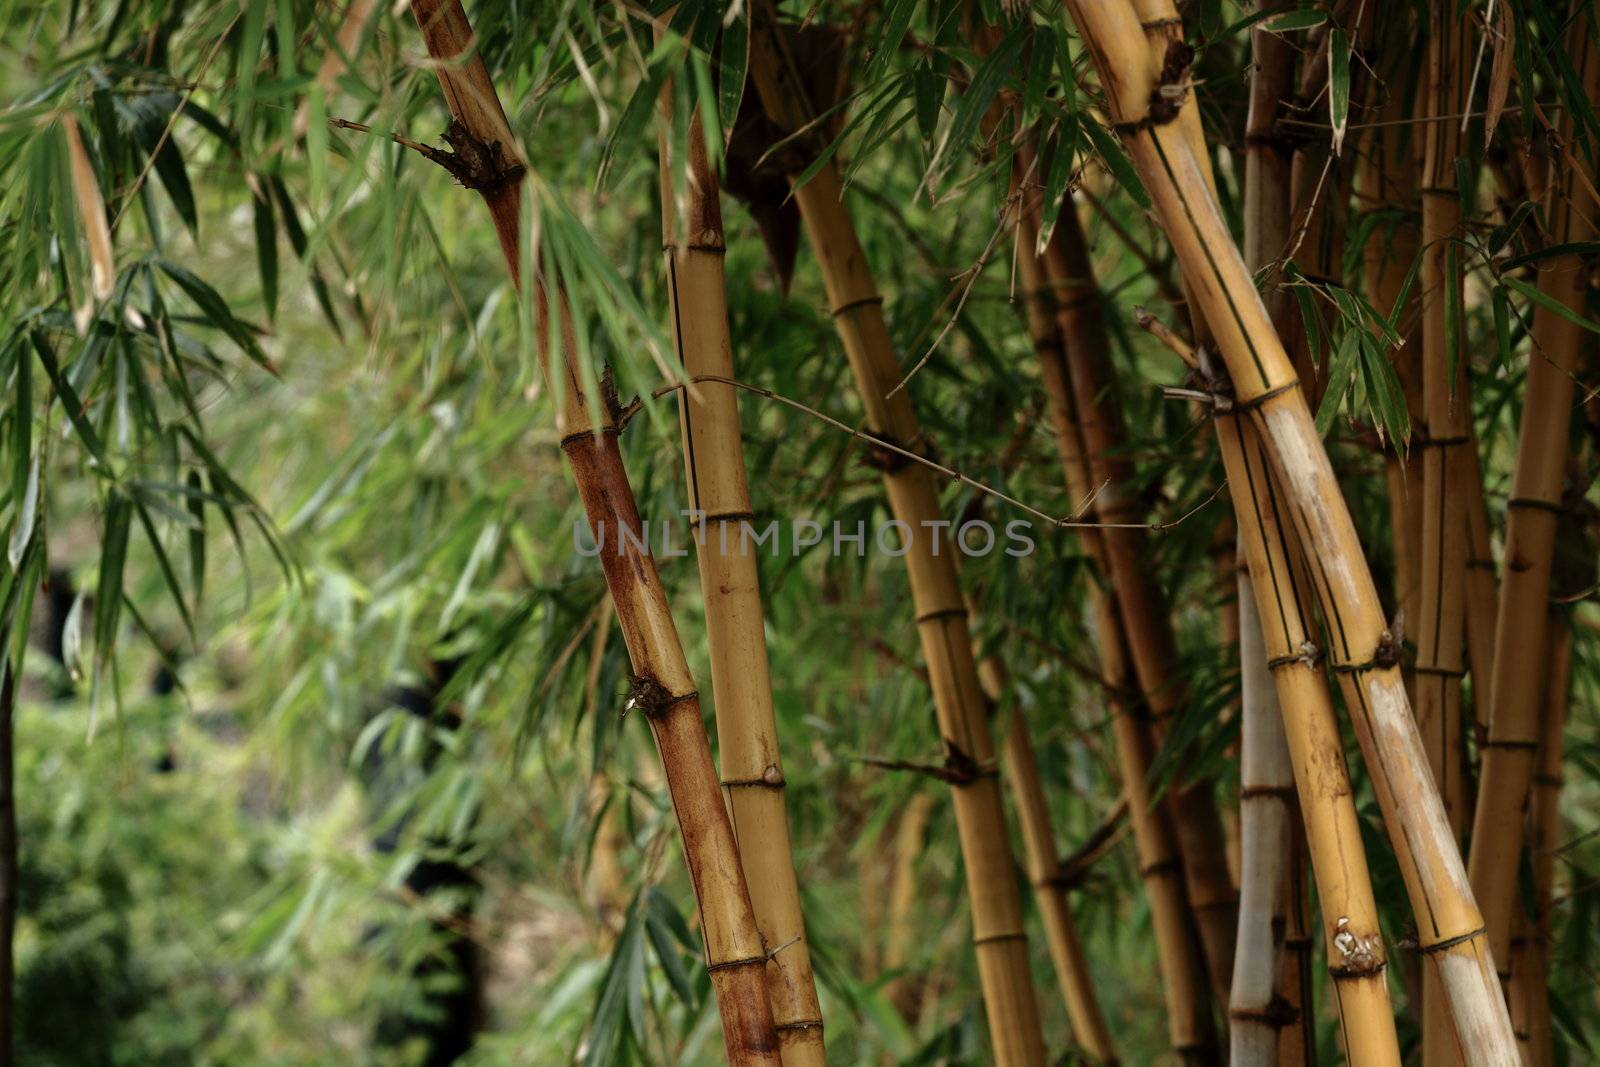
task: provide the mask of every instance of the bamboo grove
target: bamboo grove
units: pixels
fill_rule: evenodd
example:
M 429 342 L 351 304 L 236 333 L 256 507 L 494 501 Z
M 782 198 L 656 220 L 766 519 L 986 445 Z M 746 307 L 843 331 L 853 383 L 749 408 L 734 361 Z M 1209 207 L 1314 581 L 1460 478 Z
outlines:
M 659 0 L 641 5 L 447 0 L 90 4 L 37 0 L 8 10 L 0 185 L 0 464 L 0 1062 L 738 1064 L 1394 1064 L 1559 1067 L 1600 1057 L 1597 935 L 1600 453 L 1600 3 L 1516 0 L 1037 0 Z

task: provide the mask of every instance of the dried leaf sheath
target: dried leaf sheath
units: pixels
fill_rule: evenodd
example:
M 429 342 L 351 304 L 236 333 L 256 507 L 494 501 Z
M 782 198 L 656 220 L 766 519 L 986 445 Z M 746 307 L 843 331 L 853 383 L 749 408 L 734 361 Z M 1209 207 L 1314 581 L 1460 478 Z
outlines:
M 757 922 L 766 944 L 774 950 L 766 975 L 785 1067 L 825 1064 L 822 1021 L 803 924 L 798 884 L 792 857 L 771 686 L 756 554 L 745 550 L 740 526 L 751 514 L 735 387 L 704 378 L 734 379 L 723 270 L 724 242 L 718 180 L 707 156 L 701 117 L 697 111 L 688 131 L 685 189 L 677 189 L 671 139 L 663 132 L 660 144 L 664 244 L 675 347 L 694 389 L 680 393 L 680 414 L 708 637 L 722 779 Z M 671 84 L 662 90 L 663 114 L 671 121 Z
M 766 948 L 757 927 L 701 717 L 699 701 L 652 557 L 643 548 L 643 528 L 621 459 L 613 415 L 588 411 L 572 355 L 577 351 L 570 314 L 560 292 L 551 294 L 535 283 L 540 339 L 550 337 L 546 324 L 554 302 L 562 335 L 560 368 L 550 366 L 552 352 L 541 351 L 547 377 L 561 375 L 557 427 L 592 529 L 611 531 L 601 561 L 635 676 L 630 708 L 647 718 L 657 743 L 698 902 L 712 986 L 722 1017 L 725 1044 L 730 1064 L 772 1067 L 781 1063 L 766 983 Z M 455 120 L 470 143 L 502 163 L 501 173 L 480 187 L 513 279 L 520 282 L 520 181 L 524 166 L 516 156 L 515 141 L 481 58 L 469 53 L 473 33 L 458 0 L 414 0 L 411 5 Z M 641 536 L 637 541 L 619 535 L 626 530 Z
M 1523 815 L 1533 774 L 1547 642 L 1547 606 L 1574 397 L 1573 378 L 1580 359 L 1581 327 L 1542 306 L 1534 313 L 1525 398 L 1508 511 L 1504 577 L 1497 627 L 1488 736 L 1483 748 L 1482 773 L 1474 817 L 1470 868 L 1473 885 L 1482 902 L 1497 960 L 1505 963 L 1517 893 L 1517 876 L 1524 832 Z M 1581 154 L 1574 151 L 1564 165 L 1553 170 L 1548 210 L 1553 244 L 1594 240 L 1596 205 L 1589 192 L 1593 176 L 1581 174 Z M 1589 269 L 1582 256 L 1568 254 L 1541 262 L 1539 289 L 1555 302 L 1582 313 Z M 1573 20 L 1573 61 L 1590 100 L 1600 98 L 1600 60 L 1587 16 Z M 1570 133 L 1570 117 L 1563 111 L 1563 128 Z
M 933 552 L 931 536 L 916 536 L 905 556 L 920 637 L 947 759 L 978 770 L 951 783 L 973 923 L 973 933 L 994 1061 L 1003 1066 L 1044 1063 L 1045 1051 L 1029 961 L 1020 895 L 996 774 L 996 754 L 985 709 L 953 552 Z M 831 160 L 794 192 L 871 430 L 905 448 L 918 449 L 923 439 L 906 389 L 890 394 L 902 374 L 882 314 L 882 304 L 843 198 L 838 166 Z M 800 130 L 809 122 L 812 111 L 769 4 L 752 11 L 750 75 L 765 111 L 782 130 Z M 922 535 L 943 518 L 932 474 L 925 467 L 886 457 L 879 460 L 893 515 Z
M 1113 117 L 1216 336 L 1246 417 L 1258 429 L 1280 478 L 1331 629 L 1328 661 L 1339 672 L 1416 911 L 1423 951 L 1441 971 L 1459 1038 L 1470 1063 L 1512 1064 L 1516 1056 L 1510 1025 L 1460 855 L 1432 780 L 1398 669 L 1398 655 L 1348 511 L 1292 369 L 1182 133 L 1171 121 L 1170 93 L 1179 91 L 1188 60 L 1180 53 L 1169 53 L 1170 76 L 1158 80 L 1144 59 L 1145 44 L 1136 17 L 1120 0 L 1072 0 L 1069 6 L 1107 90 Z

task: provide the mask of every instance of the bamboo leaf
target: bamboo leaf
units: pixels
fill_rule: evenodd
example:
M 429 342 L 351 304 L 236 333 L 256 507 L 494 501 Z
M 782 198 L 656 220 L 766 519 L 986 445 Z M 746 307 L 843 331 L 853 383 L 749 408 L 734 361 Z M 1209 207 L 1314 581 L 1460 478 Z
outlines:
M 732 20 L 724 25 L 718 49 L 718 114 L 724 138 L 724 150 L 732 137 L 738 113 L 745 93 L 750 49 L 748 8 L 742 5 L 737 8 Z
M 984 60 L 973 75 L 967 90 L 960 97 L 953 116 L 938 150 L 929 166 L 930 180 L 948 153 L 963 153 L 979 129 L 984 114 L 1000 89 L 1016 73 L 1026 35 L 1023 25 L 1019 23 Z
M 1342 27 L 1334 27 L 1329 34 L 1329 112 L 1332 129 L 1332 153 L 1337 156 L 1341 149 L 1348 122 L 1350 90 L 1350 68 L 1351 48 L 1348 36 Z
M 122 586 L 132 514 L 131 502 L 123 493 L 114 489 L 107 496 L 94 618 L 96 649 L 96 676 L 100 675 L 110 660 L 115 644 L 120 613 L 123 601 Z
M 1501 271 L 1507 271 L 1552 259 L 1568 256 L 1585 256 L 1600 253 L 1600 242 L 1583 241 L 1581 242 L 1566 242 L 1547 246 L 1525 254 L 1509 258 L 1501 264 Z
M 188 270 L 168 260 L 163 259 L 156 262 L 162 271 L 172 278 L 196 305 L 207 320 L 223 332 L 253 361 L 275 375 L 277 371 L 257 342 L 251 328 L 236 318 L 224 299 L 211 286 Z
M 275 320 L 278 300 L 278 272 L 276 227 L 271 197 L 260 186 L 252 186 L 253 217 L 258 269 L 263 289 L 263 297 L 269 320 Z
M 1316 427 L 1320 435 L 1326 436 L 1354 381 L 1357 360 L 1360 349 L 1360 340 L 1365 331 L 1348 330 L 1340 339 L 1330 367 L 1327 390 L 1318 409 L 1316 417 Z
M 1592 332 L 1600 334 L 1600 325 L 1578 314 L 1541 290 L 1518 279 L 1510 277 L 1502 277 L 1501 282 L 1546 310 L 1572 323 Z
M 1142 209 L 1149 210 L 1151 205 L 1148 195 L 1118 139 L 1114 137 L 1096 121 L 1084 121 L 1081 127 L 1094 144 L 1097 153 L 1109 168 L 1118 186 L 1129 194 Z

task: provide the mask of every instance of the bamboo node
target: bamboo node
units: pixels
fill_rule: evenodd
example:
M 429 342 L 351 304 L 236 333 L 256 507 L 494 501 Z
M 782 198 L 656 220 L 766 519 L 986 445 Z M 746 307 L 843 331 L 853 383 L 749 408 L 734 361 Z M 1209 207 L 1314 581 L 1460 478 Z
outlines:
M 1264 1008 L 1237 1008 L 1229 1010 L 1229 1018 L 1235 1020 L 1257 1022 L 1275 1030 L 1281 1029 L 1297 1022 L 1300 1018 L 1300 1011 L 1292 1004 L 1279 994 L 1275 993 Z
M 446 169 L 465 187 L 482 192 L 494 190 L 518 181 L 526 174 L 527 168 L 513 156 L 509 156 L 500 141 L 482 141 L 458 120 L 452 120 L 442 135 L 452 152 L 435 151 L 428 153 L 428 158 Z
M 647 675 L 630 675 L 630 690 L 628 698 L 624 705 L 624 714 L 635 709 L 639 710 L 649 718 L 656 718 L 672 705 L 697 696 L 693 692 L 675 696 L 657 680 Z
M 1372 968 L 1382 968 L 1381 937 L 1375 933 L 1363 936 L 1351 930 L 1349 916 L 1340 916 L 1336 923 L 1333 945 L 1342 956 L 1341 967 L 1350 969 L 1357 973 L 1370 973 Z
M 1193 47 L 1181 40 L 1171 40 L 1168 45 L 1162 67 L 1155 86 L 1151 91 L 1145 116 L 1137 120 L 1114 123 L 1112 128 L 1121 135 L 1128 136 L 1171 122 L 1178 116 L 1194 83 L 1188 74 L 1196 54 Z
M 1472 931 L 1431 944 L 1420 946 L 1420 951 L 1424 954 L 1435 954 L 1471 941 L 1486 934 L 1486 929 L 1483 925 Z

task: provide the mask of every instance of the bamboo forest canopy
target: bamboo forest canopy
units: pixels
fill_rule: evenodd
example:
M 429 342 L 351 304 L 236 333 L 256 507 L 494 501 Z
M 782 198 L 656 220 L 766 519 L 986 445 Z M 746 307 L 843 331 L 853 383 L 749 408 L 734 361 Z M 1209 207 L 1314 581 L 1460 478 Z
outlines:
M 0 173 L 0 1039 L 0 1063 L 758 1064 L 1587 1063 L 1598 1057 L 1600 651 L 1596 550 L 1600 12 L 1591 0 L 1295 0 L 1266 7 L 1225 0 L 664 0 L 642 4 L 507 0 L 17 0 L 4 8 Z

